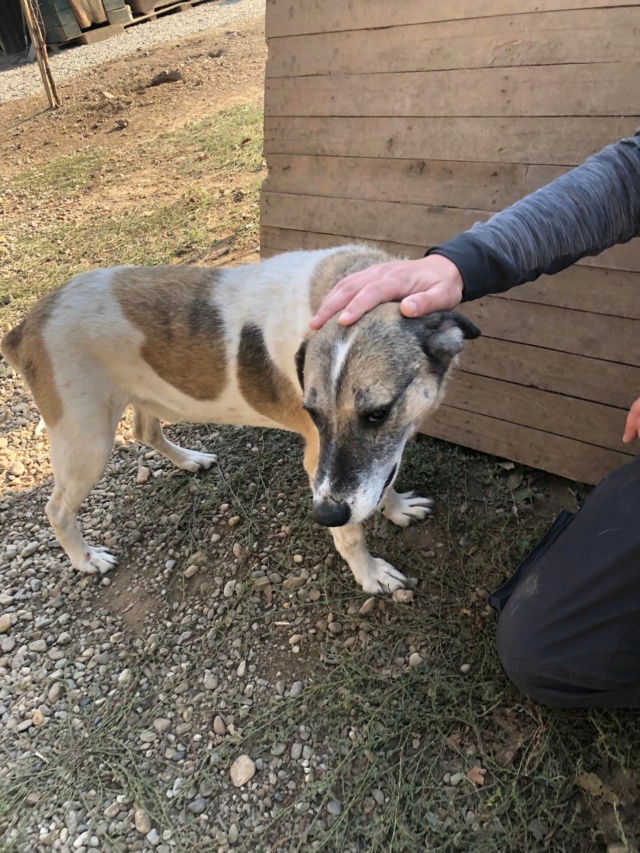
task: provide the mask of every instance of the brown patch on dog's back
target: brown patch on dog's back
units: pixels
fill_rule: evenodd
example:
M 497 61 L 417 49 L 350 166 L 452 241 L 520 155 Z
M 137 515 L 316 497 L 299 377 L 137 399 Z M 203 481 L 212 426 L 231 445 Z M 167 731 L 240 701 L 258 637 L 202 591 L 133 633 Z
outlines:
M 309 286 L 309 296 L 312 313 L 316 314 L 324 299 L 335 284 L 350 274 L 364 270 L 373 265 L 392 260 L 389 256 L 380 250 L 363 245 L 363 246 L 355 249 L 351 248 L 336 252 L 324 258 L 317 266 L 311 278 Z
M 137 327 L 145 336 L 140 355 L 158 376 L 183 393 L 198 401 L 215 400 L 225 387 L 227 380 L 227 361 L 223 322 L 220 311 L 211 301 L 212 288 L 220 273 L 212 269 L 181 267 L 156 267 L 152 268 L 131 268 L 115 272 L 112 281 L 113 291 L 127 320 Z
M 21 373 L 32 394 L 45 423 L 49 427 L 55 426 L 62 416 L 63 408 L 61 399 L 57 389 L 51 361 L 43 337 L 43 329 L 57 302 L 60 292 L 60 288 L 42 297 L 24 320 L 4 337 L 1 344 L 1 349 L 8 362 Z
M 302 408 L 301 397 L 287 377 L 279 370 L 269 355 L 261 328 L 254 324 L 246 324 L 241 331 L 237 361 L 237 377 L 241 392 L 248 404 L 261 414 L 294 431 L 307 435 L 314 428 L 310 418 Z

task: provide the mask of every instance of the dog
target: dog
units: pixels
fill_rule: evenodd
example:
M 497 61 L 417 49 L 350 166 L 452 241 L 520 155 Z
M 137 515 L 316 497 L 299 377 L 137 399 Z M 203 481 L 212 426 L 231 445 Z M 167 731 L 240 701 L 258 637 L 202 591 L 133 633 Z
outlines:
M 360 244 L 323 250 L 288 252 L 261 262 L 222 269 L 195 267 L 117 267 L 82 273 L 42 298 L 1 343 L 2 354 L 29 386 L 48 432 L 55 487 L 45 510 L 59 543 L 79 573 L 107 573 L 117 562 L 105 548 L 87 545 L 77 523 L 78 508 L 105 471 L 120 417 L 127 406 L 134 408 L 134 436 L 188 472 L 210 467 L 217 456 L 181 448 L 165 439 L 160 421 L 228 424 L 278 428 L 300 433 L 305 441 L 304 464 L 313 492 L 313 519 L 331 530 L 337 550 L 350 567 L 358 584 L 368 593 L 391 592 L 406 585 L 406 577 L 393 566 L 367 552 L 362 524 L 377 508 L 400 527 L 427 517 L 432 500 L 392 489 L 405 444 L 442 399 L 448 373 L 464 343 L 481 333 L 465 316 L 447 311 L 416 319 L 403 318 L 396 303 L 377 307 L 351 327 L 340 326 L 335 318 L 313 334 L 307 325 L 330 289 L 346 275 L 392 259 L 385 252 Z

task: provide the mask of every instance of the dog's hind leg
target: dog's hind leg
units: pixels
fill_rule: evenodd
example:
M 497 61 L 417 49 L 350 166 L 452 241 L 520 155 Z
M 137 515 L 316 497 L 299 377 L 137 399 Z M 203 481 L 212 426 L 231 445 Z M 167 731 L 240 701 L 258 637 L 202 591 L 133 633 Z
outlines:
M 77 514 L 80 506 L 93 487 L 101 478 L 113 445 L 116 427 L 124 405 L 116 407 L 111 399 L 108 403 L 80 413 L 68 410 L 60 422 L 48 430 L 55 484 L 53 492 L 45 510 L 58 541 L 65 551 L 75 569 L 86 574 L 105 573 L 116 565 L 117 560 L 105 548 L 89 546 L 83 538 L 77 520 Z M 86 406 L 86 399 L 81 402 Z
M 204 468 L 209 468 L 217 459 L 216 455 L 183 449 L 167 440 L 163 433 L 159 419 L 134 405 L 134 433 L 137 440 L 152 447 L 175 464 L 179 468 L 194 472 Z
M 433 499 L 417 496 L 413 491 L 403 493 L 398 493 L 390 486 L 386 492 L 380 505 L 383 514 L 396 525 L 405 527 L 415 521 L 421 521 L 432 512 Z
M 336 548 L 351 569 L 357 582 L 362 588 L 364 592 L 375 594 L 392 592 L 406 586 L 408 580 L 401 572 L 383 559 L 373 557 L 366 548 L 363 525 L 359 524 L 350 524 L 342 527 L 330 528 Z

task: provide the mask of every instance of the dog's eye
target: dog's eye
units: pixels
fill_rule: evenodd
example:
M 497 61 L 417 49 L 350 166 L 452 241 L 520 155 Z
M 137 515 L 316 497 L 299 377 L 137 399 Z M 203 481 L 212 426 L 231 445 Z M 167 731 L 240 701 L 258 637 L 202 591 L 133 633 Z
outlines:
M 388 416 L 390 411 L 390 407 L 381 407 L 372 411 L 365 415 L 365 420 L 368 424 L 373 425 L 378 425 L 382 423 Z

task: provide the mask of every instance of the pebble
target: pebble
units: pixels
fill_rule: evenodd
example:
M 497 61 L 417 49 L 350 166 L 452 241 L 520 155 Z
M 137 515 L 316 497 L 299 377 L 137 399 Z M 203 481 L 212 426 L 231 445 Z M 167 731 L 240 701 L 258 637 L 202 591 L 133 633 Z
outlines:
M 39 653 L 47 651 L 47 642 L 43 639 L 39 639 L 29 643 L 28 649 L 34 652 Z
M 63 632 L 58 636 L 57 641 L 57 645 L 65 646 L 72 642 L 72 636 L 67 632 Z
M 4 633 L 8 632 L 11 628 L 13 623 L 12 616 L 9 614 L 2 614 L 0 617 L 0 633 Z
M 330 815 L 335 816 L 339 816 L 342 812 L 342 805 L 339 801 L 335 800 L 330 800 L 327 805 L 327 810 Z
M 55 682 L 50 688 L 47 695 L 47 699 L 50 704 L 55 704 L 59 700 L 63 690 L 63 686 L 61 682 Z
M 118 802 L 114 802 L 105 808 L 103 815 L 107 820 L 113 820 L 118 815 L 122 808 L 122 807 Z
M 292 759 L 296 761 L 300 759 L 302 755 L 303 745 L 300 743 L 294 743 L 291 748 L 290 754 Z
M 232 782 L 235 787 L 241 787 L 251 780 L 255 774 L 256 768 L 254 761 L 247 755 L 243 754 L 237 758 L 231 767 L 230 772 L 230 777 Z
M 184 574 L 185 578 L 190 578 L 195 575 L 198 571 L 199 570 L 199 566 L 195 565 L 190 565 L 185 569 Z
M 137 831 L 138 832 L 143 835 L 147 835 L 151 830 L 151 821 L 147 812 L 143 809 L 137 808 L 134 813 L 134 824 Z
M 373 611 L 376 606 L 377 600 L 377 596 L 372 596 L 365 601 L 359 610 L 359 615 L 368 615 Z
M 415 652 L 410 655 L 409 660 L 409 665 L 412 667 L 418 667 L 424 662 L 422 657 L 419 653 Z
M 44 716 L 41 710 L 35 709 L 32 714 L 32 720 L 33 724 L 37 726 L 41 726 L 44 722 Z
M 164 718 L 156 718 L 153 722 L 153 727 L 158 734 L 163 734 L 169 730 L 171 726 L 171 720 Z
M 239 837 L 239 829 L 237 824 L 233 823 L 230 827 L 228 833 L 228 840 L 231 845 L 235 844 Z
M 289 694 L 291 698 L 296 698 L 302 694 L 303 690 L 303 685 L 301 681 L 295 681 L 292 685 Z
M 136 484 L 141 485 L 147 482 L 151 475 L 151 471 L 148 467 L 144 466 L 140 466 L 137 471 L 136 480 Z
M 271 754 L 276 757 L 282 755 L 286 750 L 286 744 L 282 743 L 277 743 L 279 744 L 274 745 L 271 750 Z
M 213 722 L 213 728 L 214 732 L 218 735 L 223 735 L 227 733 L 227 728 L 224 720 L 220 715 L 216 715 Z
M 206 809 L 207 805 L 206 800 L 202 796 L 198 796 L 195 800 L 188 804 L 187 809 L 194 814 L 198 815 L 203 813 Z
M 407 589 L 399 589 L 394 591 L 392 595 L 393 600 L 399 603 L 403 603 L 404 604 L 413 602 L 414 598 L 414 591 Z
M 239 516 L 234 516 L 230 518 L 229 517 L 228 524 L 229 527 L 233 527 L 237 526 L 241 519 L 241 517 Z
M 471 670 L 471 665 L 469 664 L 461 664 L 460 669 L 461 673 L 466 674 Z
M 26 470 L 24 465 L 20 460 L 14 462 L 10 469 L 10 473 L 16 476 L 20 476 L 25 473 Z
M 146 834 L 147 839 L 152 846 L 156 846 L 159 843 L 160 839 L 159 835 L 156 829 L 152 827 L 151 831 Z

